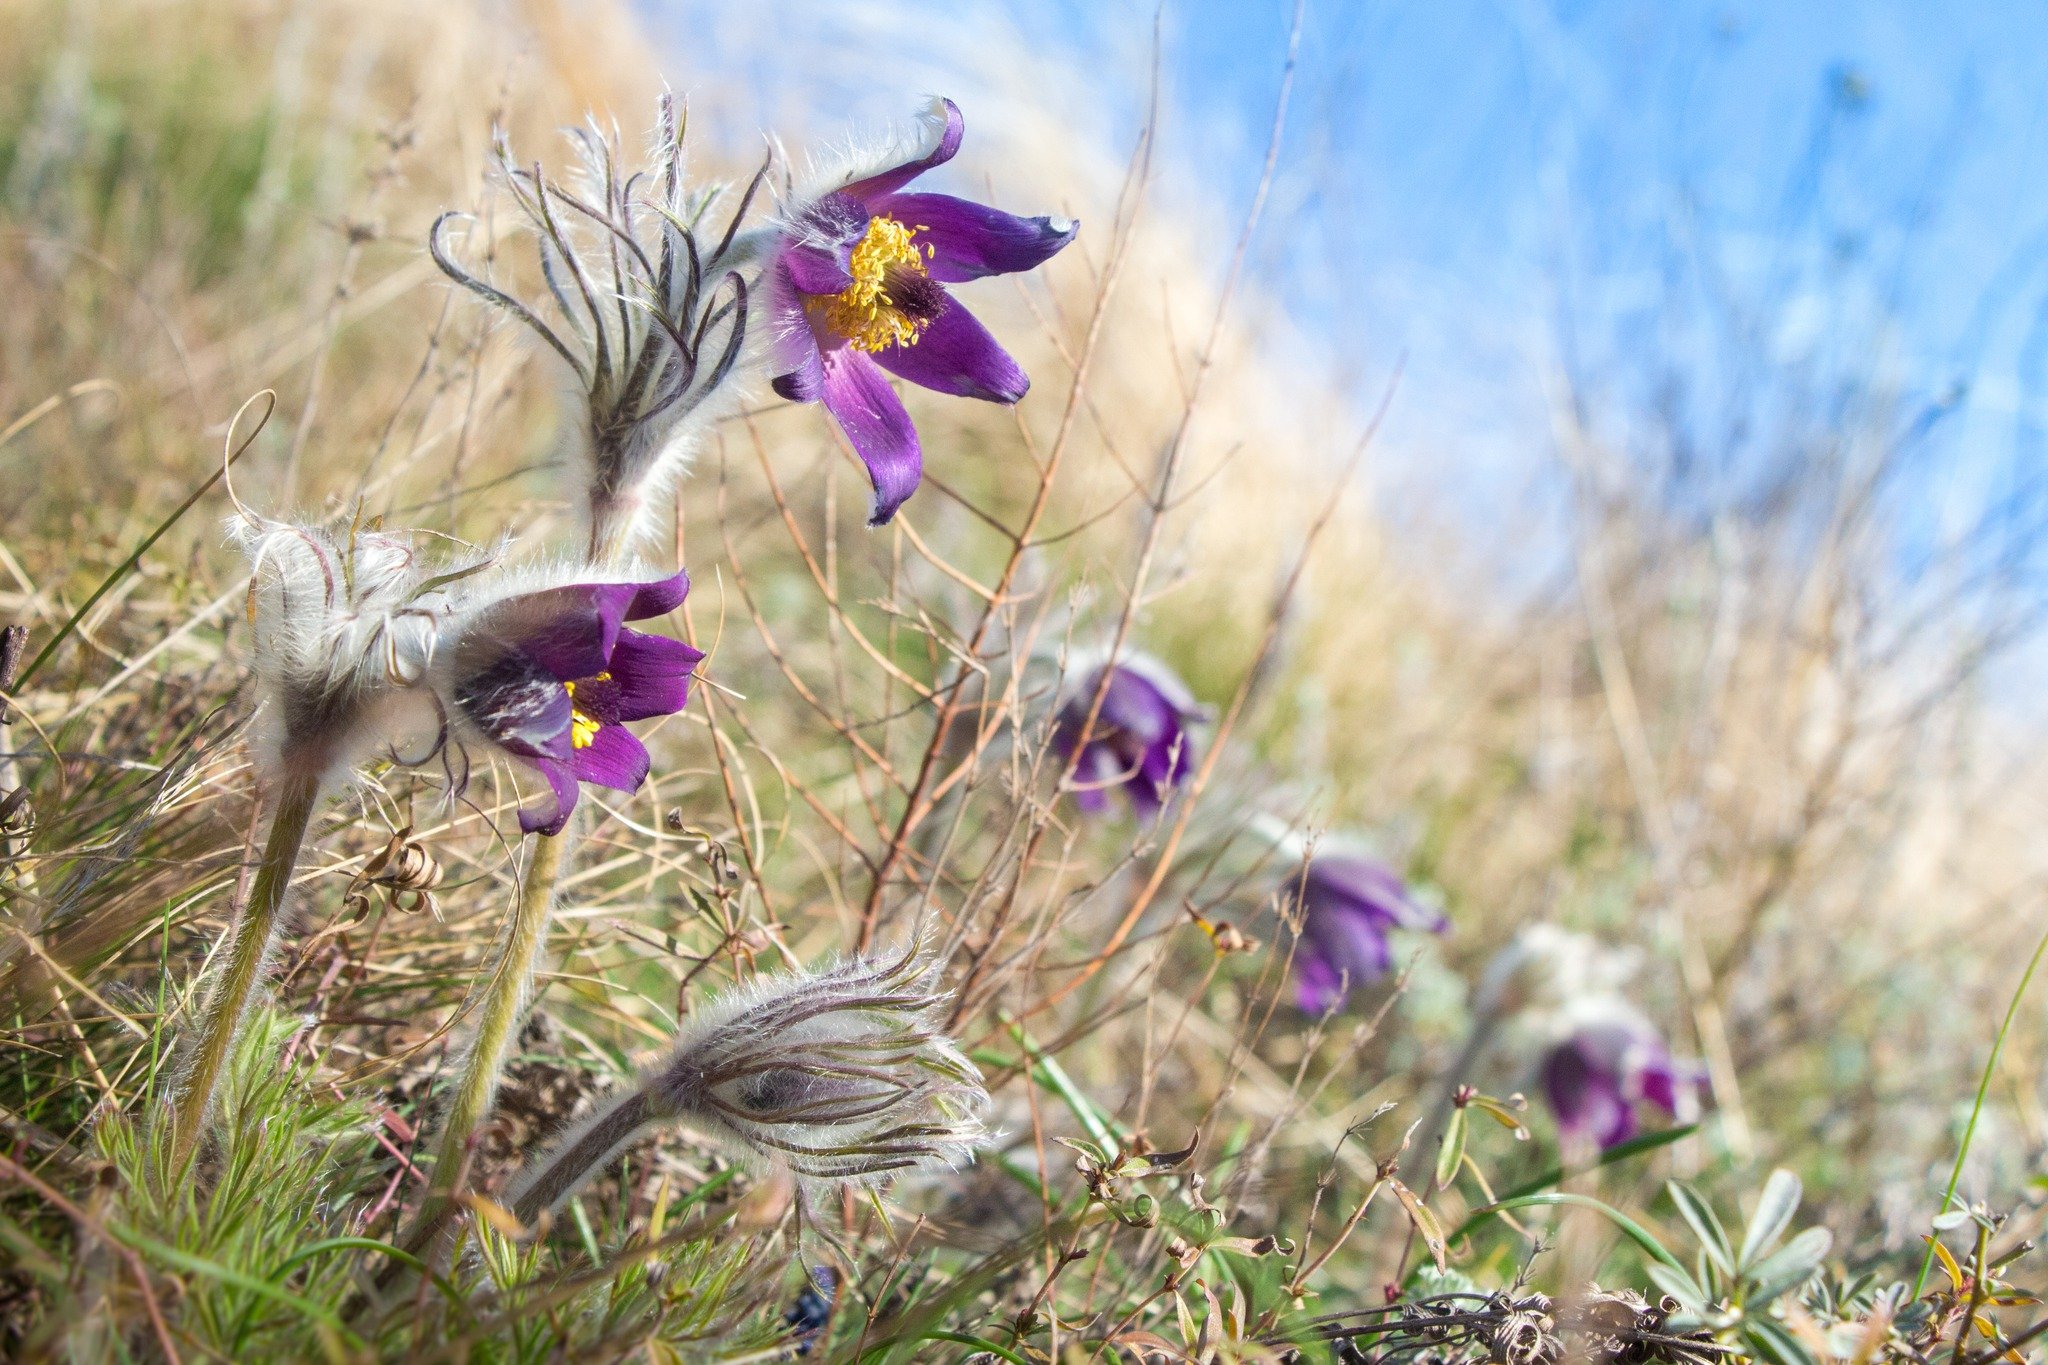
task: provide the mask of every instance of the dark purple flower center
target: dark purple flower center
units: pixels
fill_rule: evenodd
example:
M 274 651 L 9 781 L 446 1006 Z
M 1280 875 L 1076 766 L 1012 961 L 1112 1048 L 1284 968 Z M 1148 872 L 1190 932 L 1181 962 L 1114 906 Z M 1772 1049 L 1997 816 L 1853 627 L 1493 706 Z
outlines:
M 514 752 L 532 755 L 543 752 L 561 731 L 564 719 L 562 684 L 522 651 L 508 650 L 472 674 L 455 700 L 458 706 L 484 733 Z

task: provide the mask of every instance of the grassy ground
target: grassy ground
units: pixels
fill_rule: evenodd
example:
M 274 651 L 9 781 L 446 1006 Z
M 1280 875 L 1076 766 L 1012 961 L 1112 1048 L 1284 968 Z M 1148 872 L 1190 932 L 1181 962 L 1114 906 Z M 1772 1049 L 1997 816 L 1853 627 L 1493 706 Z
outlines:
M 26 4 L 13 6 L 0 80 L 0 616 L 30 630 L 0 785 L 28 793 L 0 847 L 5 1343 L 21 1358 L 783 1358 L 799 1344 L 827 1359 L 1274 1357 L 1378 1322 L 1358 1351 L 1520 1359 L 1515 1331 L 1658 1359 L 1967 1356 L 1968 1318 L 2024 1331 L 2028 1308 L 1978 1302 L 1937 1269 L 1929 1300 L 1907 1293 L 1974 1095 L 1982 1111 L 1962 1188 L 1986 1208 L 1944 1233 L 1964 1276 L 2038 1232 L 2041 1030 L 2025 1010 L 1978 1092 L 1993 1034 L 2039 934 L 2038 764 L 1978 685 L 2013 624 L 1959 584 L 1898 594 L 1870 462 L 1802 460 L 1792 495 L 1704 527 L 1672 517 L 1589 432 L 1561 432 L 1577 515 L 1571 550 L 1536 591 L 1487 589 L 1453 532 L 1395 534 L 1350 479 L 1374 397 L 1326 393 L 1276 360 L 1249 323 L 1276 302 L 1213 290 L 1238 228 L 1152 211 L 1142 149 L 1088 148 L 1062 192 L 1084 235 L 1040 276 L 975 285 L 975 305 L 1037 379 L 1016 411 L 914 396 L 931 478 L 895 527 L 867 532 L 862 470 L 817 412 L 758 394 L 705 445 L 678 497 L 674 547 L 697 585 L 675 628 L 712 654 L 691 709 L 653 729 L 654 775 L 632 798 L 602 802 L 555 920 L 536 1007 L 468 1176 L 488 1195 L 537 1144 L 659 1053 L 677 1023 L 734 983 L 938 923 L 959 1042 L 987 1075 L 1000 1136 L 973 1168 L 842 1201 L 800 1236 L 788 1182 L 687 1130 L 639 1143 L 546 1228 L 511 1229 L 480 1203 L 447 1274 L 372 1288 L 431 1176 L 429 1139 L 516 883 L 515 792 L 496 774 L 453 804 L 418 776 L 385 770 L 321 813 L 292 892 L 293 923 L 196 1176 L 175 1170 L 161 1136 L 168 1084 L 261 834 L 248 752 L 246 567 L 219 543 L 226 489 L 205 491 L 245 400 L 270 389 L 276 408 L 233 474 L 235 496 L 268 512 L 385 520 L 531 551 L 570 540 L 560 379 L 547 355 L 446 284 L 422 247 L 443 207 L 484 207 L 482 247 L 516 278 L 526 250 L 482 173 L 493 119 L 527 156 L 559 157 L 556 129 L 592 110 L 638 137 L 660 86 L 628 19 L 599 4 Z M 1457 1084 L 1532 1096 L 1535 1058 L 1571 977 L 1525 969 L 1491 1005 L 1478 985 L 1518 928 L 1545 920 L 1635 953 L 1626 991 L 1714 1075 L 1701 1126 L 1568 1176 L 1539 1101 L 1525 1137 L 1474 1118 L 1464 1164 L 1437 1165 L 1433 1116 Z M 1214 710 L 1189 798 L 1157 825 L 1080 818 L 1048 781 L 1046 701 L 1059 656 L 1123 635 L 1172 663 Z M 1303 1016 L 1287 983 L 1294 942 L 1263 821 L 1367 833 L 1455 925 L 1328 1020 Z M 1833 1230 L 1820 1274 L 1787 1286 L 1664 1181 L 1681 1177 L 1734 1226 L 1786 1206 L 1783 1166 L 1806 1183 L 1790 1227 Z M 425 901 L 360 875 L 399 833 L 441 877 Z M 1677 1275 L 1718 1310 L 1689 1344 L 1655 1307 Z M 1047 147 L 997 187 L 1001 203 L 1061 180 Z M 1844 434 L 1882 446 L 1888 415 L 1875 403 Z M 1568 1202 L 1476 1213 L 1507 1189 Z

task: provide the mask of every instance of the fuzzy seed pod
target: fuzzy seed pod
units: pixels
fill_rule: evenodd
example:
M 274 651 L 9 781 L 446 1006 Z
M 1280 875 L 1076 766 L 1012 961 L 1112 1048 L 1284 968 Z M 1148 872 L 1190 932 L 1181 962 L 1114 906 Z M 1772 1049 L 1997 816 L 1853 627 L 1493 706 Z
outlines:
M 739 235 L 738 227 L 767 173 L 765 164 L 743 191 L 721 230 L 710 228 L 711 209 L 725 187 L 692 188 L 685 179 L 681 127 L 672 98 L 662 98 L 651 160 L 645 168 L 626 174 L 616 138 L 593 127 L 569 130 L 581 166 L 569 184 L 549 179 L 537 165 L 521 167 L 501 137 L 497 150 L 504 182 L 533 234 L 552 303 L 530 306 L 457 264 L 447 249 L 443 231 L 459 213 L 444 213 L 430 231 L 429 250 L 447 276 L 522 322 L 567 363 L 584 406 L 580 492 L 588 512 L 592 558 L 616 559 L 649 529 L 664 493 L 681 471 L 698 437 L 736 405 L 745 381 L 749 290 L 759 274 L 757 238 Z

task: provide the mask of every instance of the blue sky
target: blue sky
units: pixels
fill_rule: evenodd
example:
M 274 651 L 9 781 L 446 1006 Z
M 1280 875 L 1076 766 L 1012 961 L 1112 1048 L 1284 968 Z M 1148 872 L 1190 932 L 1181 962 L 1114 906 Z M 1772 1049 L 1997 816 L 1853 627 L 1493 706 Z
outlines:
M 1896 424 L 1924 436 L 1915 493 L 1929 538 L 1953 533 L 2045 466 L 2037 432 L 2048 340 L 2048 14 L 2021 2 L 1705 3 L 1701 0 L 1308 0 L 1296 99 L 1269 227 L 1252 260 L 1257 279 L 1365 408 L 1405 361 L 1388 449 L 1429 453 L 1407 481 L 1488 516 L 1483 486 L 1508 505 L 1545 462 L 1546 411 L 1564 372 L 1584 386 L 1600 428 L 1629 450 L 1727 465 L 1699 486 L 1702 497 L 1733 496 L 1764 449 L 1759 434 L 1870 374 L 1897 403 Z M 1138 118 L 1154 7 L 1103 0 L 793 0 L 752 11 L 706 0 L 642 0 L 664 38 L 742 77 L 742 122 L 884 120 L 936 87 L 970 100 L 1004 45 L 1020 43 L 1084 72 L 1095 99 L 1075 117 L 1127 145 Z M 1166 174 L 1233 217 L 1254 186 L 1285 50 L 1290 0 L 1168 0 Z

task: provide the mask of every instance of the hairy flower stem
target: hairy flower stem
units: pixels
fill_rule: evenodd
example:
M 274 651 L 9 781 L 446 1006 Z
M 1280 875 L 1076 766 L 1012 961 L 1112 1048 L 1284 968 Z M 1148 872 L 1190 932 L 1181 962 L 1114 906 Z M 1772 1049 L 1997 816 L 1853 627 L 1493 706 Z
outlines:
M 254 995 L 260 972 L 272 949 L 280 912 L 318 796 L 318 777 L 294 775 L 276 791 L 267 840 L 251 890 L 235 928 L 228 967 L 209 999 L 201 1024 L 200 1040 L 174 1108 L 172 1170 L 182 1169 L 198 1144 L 222 1067 Z
M 521 1175 L 511 1191 L 511 1211 L 522 1224 L 530 1225 L 568 1196 L 604 1164 L 608 1156 L 650 1122 L 666 1116 L 666 1107 L 657 1105 L 644 1087 L 629 1092 L 587 1121 L 573 1137 L 539 1159 Z
M 444 1225 L 455 1194 L 455 1180 L 464 1168 L 471 1138 L 498 1093 L 498 1074 L 512 1048 L 531 983 L 547 941 L 549 913 L 555 904 L 555 886 L 575 832 L 573 820 L 559 835 L 536 835 L 504 937 L 504 947 L 483 986 L 483 1006 L 477 1017 L 477 1029 L 440 1133 L 440 1147 L 434 1159 L 434 1190 L 422 1204 L 403 1245 L 418 1253 Z
M 502 950 L 485 985 L 476 1032 L 444 1124 L 435 1169 L 437 1182 L 451 1180 L 462 1167 L 469 1139 L 490 1109 L 502 1067 L 513 1043 L 546 936 L 556 886 L 576 829 L 573 822 L 556 835 L 537 835 L 505 935 Z M 421 1226 L 425 1224 L 438 1199 L 421 1212 Z

